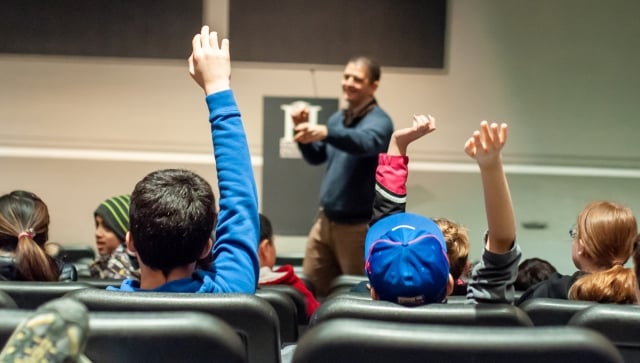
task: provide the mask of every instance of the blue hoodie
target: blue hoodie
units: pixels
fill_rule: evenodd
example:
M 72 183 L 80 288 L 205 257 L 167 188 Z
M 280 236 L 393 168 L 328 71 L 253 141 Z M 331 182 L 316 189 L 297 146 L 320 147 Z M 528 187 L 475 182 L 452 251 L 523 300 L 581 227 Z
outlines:
M 220 196 L 218 220 L 215 233 L 216 238 L 213 248 L 213 262 L 210 270 L 198 269 L 188 278 L 171 281 L 153 290 L 141 290 L 139 281 L 131 279 L 124 280 L 120 287 L 107 287 L 112 291 L 135 291 L 221 293 L 255 293 L 259 271 L 259 265 L 257 253 L 259 236 L 259 226 L 257 193 L 246 136 L 242 124 L 240 114 L 231 89 L 208 95 L 206 100 L 210 113 L 210 121 Z

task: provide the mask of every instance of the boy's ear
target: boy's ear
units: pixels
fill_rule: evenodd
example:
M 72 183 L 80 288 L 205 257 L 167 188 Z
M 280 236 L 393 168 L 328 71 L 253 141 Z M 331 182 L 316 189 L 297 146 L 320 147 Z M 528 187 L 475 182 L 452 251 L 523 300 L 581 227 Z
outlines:
M 211 253 L 213 244 L 213 240 L 210 238 L 209 238 L 201 254 L 200 259 L 204 259 L 208 257 Z
M 130 252 L 131 255 L 137 256 L 137 251 L 135 248 L 134 244 L 133 239 L 130 232 L 127 232 L 125 236 L 125 243 L 127 251 Z
M 269 239 L 264 239 L 260 241 L 258 247 L 258 254 L 261 259 L 267 258 L 266 257 L 266 250 L 269 244 Z
M 448 277 L 446 293 L 446 296 L 450 296 L 453 292 L 455 286 L 455 282 L 451 274 L 449 274 Z

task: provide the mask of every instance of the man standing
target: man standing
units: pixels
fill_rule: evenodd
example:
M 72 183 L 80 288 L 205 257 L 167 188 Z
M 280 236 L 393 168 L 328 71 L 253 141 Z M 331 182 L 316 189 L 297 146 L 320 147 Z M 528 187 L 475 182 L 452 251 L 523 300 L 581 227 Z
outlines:
M 314 284 L 318 296 L 326 296 L 331 281 L 341 274 L 364 274 L 364 241 L 368 228 L 375 191 L 375 174 L 378 154 L 386 151 L 393 129 L 391 118 L 379 107 L 374 96 L 380 77 L 380 66 L 368 57 L 355 57 L 350 59 L 344 71 L 342 83 L 343 96 L 348 105 L 346 110 L 339 110 L 330 117 L 326 125 L 308 123 L 308 109 L 299 110 L 292 115 L 295 125 L 295 139 L 305 160 L 313 166 L 327 162 L 326 171 L 322 181 L 320 195 L 320 209 L 316 220 L 309 233 L 303 264 L 303 272 Z

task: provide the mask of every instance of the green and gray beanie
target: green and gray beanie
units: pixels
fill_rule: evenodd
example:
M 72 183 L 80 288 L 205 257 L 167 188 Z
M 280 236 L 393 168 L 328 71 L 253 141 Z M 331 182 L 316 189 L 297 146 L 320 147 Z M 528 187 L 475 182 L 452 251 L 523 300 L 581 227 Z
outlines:
M 101 203 L 95 211 L 93 216 L 100 216 L 108 228 L 112 230 L 122 243 L 124 243 L 126 234 L 130 229 L 129 221 L 130 195 L 122 195 L 110 198 Z

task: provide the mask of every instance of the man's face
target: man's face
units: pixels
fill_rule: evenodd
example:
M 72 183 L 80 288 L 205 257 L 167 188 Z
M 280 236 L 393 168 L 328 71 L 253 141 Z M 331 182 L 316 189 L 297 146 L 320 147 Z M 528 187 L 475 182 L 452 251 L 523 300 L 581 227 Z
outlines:
M 356 63 L 348 63 L 344 71 L 342 83 L 343 97 L 348 102 L 351 107 L 356 107 L 373 97 L 375 91 L 378 85 L 377 81 L 372 83 L 369 78 L 368 69 L 363 63 L 358 62 Z

